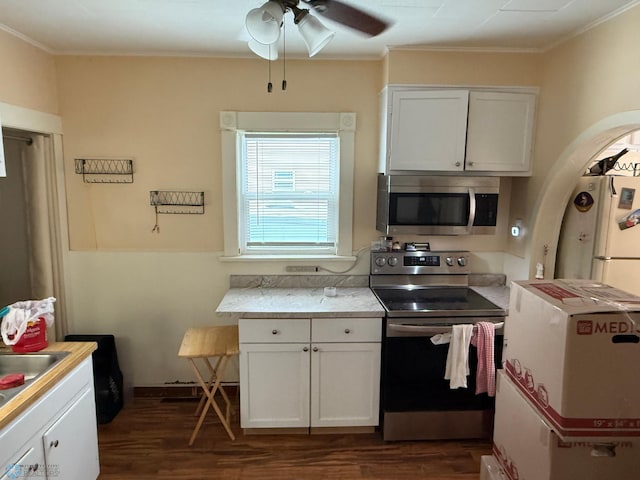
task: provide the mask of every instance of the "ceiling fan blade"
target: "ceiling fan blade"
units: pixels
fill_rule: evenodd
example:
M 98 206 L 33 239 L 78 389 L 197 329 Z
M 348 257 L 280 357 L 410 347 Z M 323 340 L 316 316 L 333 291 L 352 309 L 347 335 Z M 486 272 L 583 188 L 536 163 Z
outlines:
M 360 9 L 336 0 L 301 0 L 310 6 L 319 14 L 325 17 L 370 36 L 375 36 L 381 33 L 389 27 L 389 23 Z

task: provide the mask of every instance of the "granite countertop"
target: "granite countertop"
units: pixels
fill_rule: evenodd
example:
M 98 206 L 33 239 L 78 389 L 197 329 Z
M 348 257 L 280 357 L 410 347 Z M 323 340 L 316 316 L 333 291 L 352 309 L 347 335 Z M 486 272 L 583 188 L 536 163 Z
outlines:
M 369 275 L 345 275 L 311 276 L 277 275 L 270 276 L 254 275 L 232 275 L 230 281 L 231 287 L 217 308 L 216 312 L 222 323 L 236 323 L 237 319 L 245 317 L 270 318 L 293 318 L 326 317 L 381 317 L 385 315 L 384 309 L 368 287 Z M 471 288 L 508 312 L 510 290 L 505 284 L 505 276 L 501 274 L 474 274 L 470 276 Z M 337 286 L 337 297 L 326 297 L 323 290 L 324 286 Z
M 510 288 L 506 286 L 471 286 L 471 288 L 501 308 L 505 310 L 506 314 L 508 314 L 510 294 Z
M 382 317 L 385 313 L 384 309 L 368 287 L 337 287 L 337 295 L 333 297 L 326 297 L 322 288 L 231 288 L 226 294 L 216 310 L 219 317 L 224 317 L 229 321 L 239 318 L 251 317 L 266 318 L 306 318 L 337 317 Z

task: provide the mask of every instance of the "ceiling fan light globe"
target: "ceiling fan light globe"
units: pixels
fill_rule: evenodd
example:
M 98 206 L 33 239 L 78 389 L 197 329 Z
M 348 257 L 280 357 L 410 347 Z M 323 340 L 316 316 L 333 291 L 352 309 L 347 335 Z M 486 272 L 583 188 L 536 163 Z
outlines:
M 272 0 L 267 2 L 260 7 L 250 10 L 245 19 L 245 25 L 248 32 L 253 39 L 258 42 L 266 45 L 274 43 L 279 39 L 283 18 L 284 12 L 280 3 Z
M 309 52 L 309 56 L 312 57 L 321 51 L 329 42 L 334 37 L 335 33 L 324 26 L 318 19 L 313 16 L 308 14 L 301 19 L 297 25 L 299 31 L 306 45 Z
M 252 39 L 248 41 L 248 46 L 252 52 L 262 58 L 273 61 L 278 59 L 278 49 L 276 43 L 270 44 L 262 44 Z

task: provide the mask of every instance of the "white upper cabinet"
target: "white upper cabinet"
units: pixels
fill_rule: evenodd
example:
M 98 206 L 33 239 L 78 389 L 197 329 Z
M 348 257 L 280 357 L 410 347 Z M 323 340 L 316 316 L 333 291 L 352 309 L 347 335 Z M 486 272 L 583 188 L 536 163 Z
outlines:
M 468 92 L 461 90 L 427 91 L 396 91 L 392 93 L 391 133 L 390 146 L 390 162 L 394 170 L 437 170 L 462 171 L 464 167 L 465 144 L 468 102 Z
M 467 151 L 465 163 L 465 169 L 470 171 L 529 172 L 530 164 L 535 104 L 535 95 L 529 94 L 490 92 L 470 92 L 467 138 Z
M 475 175 L 530 175 L 530 162 L 536 102 L 536 93 L 531 89 L 509 89 L 490 88 L 440 88 L 413 86 L 388 86 L 381 92 L 381 135 L 379 172 L 387 174 L 404 174 L 434 172 L 446 174 L 471 172 Z

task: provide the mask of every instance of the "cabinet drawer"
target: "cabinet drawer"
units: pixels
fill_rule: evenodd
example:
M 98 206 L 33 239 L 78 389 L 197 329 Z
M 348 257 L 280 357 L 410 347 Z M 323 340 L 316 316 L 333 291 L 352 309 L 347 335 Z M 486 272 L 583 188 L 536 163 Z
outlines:
M 41 445 L 38 441 L 32 446 L 28 447 L 28 450 L 16 461 L 3 463 L 0 472 L 4 472 L 0 480 L 7 480 L 37 477 L 44 478 L 46 469 L 44 455 Z
M 308 343 L 310 340 L 310 319 L 240 319 L 238 324 L 239 326 L 239 343 Z
M 381 342 L 382 318 L 323 318 L 312 320 L 312 342 Z

